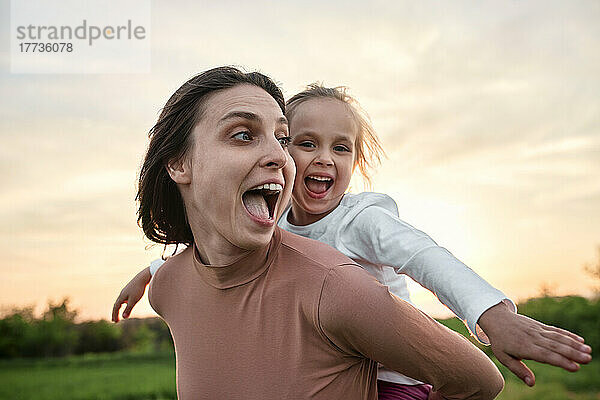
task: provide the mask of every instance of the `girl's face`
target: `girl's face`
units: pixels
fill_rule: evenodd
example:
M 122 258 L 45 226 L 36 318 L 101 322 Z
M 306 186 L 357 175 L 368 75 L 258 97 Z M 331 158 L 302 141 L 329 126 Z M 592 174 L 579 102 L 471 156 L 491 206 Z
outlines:
M 346 104 L 336 99 L 324 98 L 316 98 L 305 101 L 297 107 L 290 122 L 290 134 L 293 139 L 288 149 L 296 164 L 296 177 L 292 194 L 292 206 L 290 222 L 299 225 L 304 225 L 317 221 L 333 210 L 339 203 L 349 185 L 355 161 L 355 145 L 357 133 L 357 127 L 353 117 Z

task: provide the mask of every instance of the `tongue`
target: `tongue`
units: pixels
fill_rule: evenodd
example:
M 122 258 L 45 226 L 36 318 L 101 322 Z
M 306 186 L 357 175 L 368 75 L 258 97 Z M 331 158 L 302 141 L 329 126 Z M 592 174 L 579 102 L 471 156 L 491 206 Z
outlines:
M 324 192 L 327 191 L 327 182 L 323 181 L 319 181 L 309 178 L 308 177 L 305 181 L 307 187 L 311 192 L 319 194 Z
M 243 196 L 243 202 L 246 208 L 250 214 L 260 219 L 266 220 L 270 218 L 269 214 L 269 210 L 266 201 L 263 196 L 259 193 L 251 192 L 246 192 Z

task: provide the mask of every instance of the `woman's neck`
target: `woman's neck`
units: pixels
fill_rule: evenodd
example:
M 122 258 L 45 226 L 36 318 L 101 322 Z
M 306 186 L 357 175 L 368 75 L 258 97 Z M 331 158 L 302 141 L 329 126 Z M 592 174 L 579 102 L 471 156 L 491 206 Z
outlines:
M 208 265 L 228 265 L 232 263 L 252 251 L 251 250 L 241 249 L 230 244 L 228 246 L 221 243 L 215 246 L 211 246 L 210 243 L 201 239 L 197 240 L 195 235 L 195 246 L 198 252 L 199 257 L 203 264 Z
M 194 239 L 195 246 L 198 252 L 201 262 L 206 265 L 226 265 L 230 264 L 244 255 L 253 250 L 243 249 L 236 246 L 214 231 L 210 232 L 205 228 L 206 223 L 194 223 L 194 221 L 190 221 L 190 225 Z

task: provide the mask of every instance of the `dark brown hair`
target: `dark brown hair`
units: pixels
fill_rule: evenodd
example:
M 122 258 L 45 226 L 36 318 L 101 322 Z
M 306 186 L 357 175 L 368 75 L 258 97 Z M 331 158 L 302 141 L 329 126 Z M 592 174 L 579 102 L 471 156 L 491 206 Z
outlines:
M 329 98 L 341 101 L 345 104 L 352 115 L 358 130 L 356 138 L 354 166 L 358 168 L 365 181 L 367 187 L 371 186 L 370 170 L 379 164 L 382 158 L 385 154 L 378 137 L 370 122 L 368 115 L 362 108 L 356 99 L 349 94 L 347 88 L 342 86 L 331 88 L 325 87 L 318 83 L 314 83 L 307 86 L 305 90 L 295 95 L 288 100 L 286 104 L 287 111 L 286 116 L 291 123 L 294 113 L 299 105 L 311 99 L 318 98 Z
M 285 103 L 281 90 L 269 77 L 257 72 L 244 73 L 236 68 L 225 66 L 211 69 L 193 77 L 176 90 L 164 107 L 156 123 L 149 132 L 150 141 L 140 173 L 136 198 L 139 202 L 138 215 L 138 224 L 150 240 L 164 245 L 175 244 L 184 244 L 189 245 L 193 243 L 193 235 L 187 219 L 184 203 L 176 184 L 169 176 L 165 165 L 182 158 L 191 146 L 191 132 L 202 117 L 204 104 L 209 94 L 243 84 L 249 84 L 262 88 L 276 101 L 283 112 L 285 112 Z

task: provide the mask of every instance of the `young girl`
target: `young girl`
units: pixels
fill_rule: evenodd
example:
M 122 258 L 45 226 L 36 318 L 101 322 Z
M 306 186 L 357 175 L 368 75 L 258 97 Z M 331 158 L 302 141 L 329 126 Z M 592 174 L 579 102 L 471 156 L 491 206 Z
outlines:
M 326 243 L 351 258 L 388 287 L 391 293 L 410 302 L 404 273 L 431 291 L 462 320 L 480 341 L 490 343 L 497 358 L 530 386 L 534 384 L 534 374 L 519 360 L 532 359 L 575 371 L 580 367 L 575 363 L 586 363 L 591 360 L 590 347 L 583 344 L 583 339 L 569 332 L 545 325 L 515 313 L 515 305 L 504 294 L 490 285 L 445 249 L 437 245 L 430 237 L 399 219 L 396 203 L 387 195 L 368 192 L 357 194 L 346 193 L 355 167 L 368 180 L 368 169 L 379 161 L 382 149 L 375 133 L 356 101 L 342 88 L 327 88 L 312 84 L 306 90 L 292 97 L 287 103 L 286 114 L 292 139 L 289 149 L 297 168 L 291 204 L 277 223 L 287 231 Z M 379 399 L 427 399 L 432 387 L 380 366 L 378 377 Z M 135 304 L 140 300 L 153 274 L 163 262 L 158 259 L 141 272 L 122 290 L 113 307 L 113 321 L 118 322 L 121 304 L 128 303 L 122 317 L 127 318 Z

